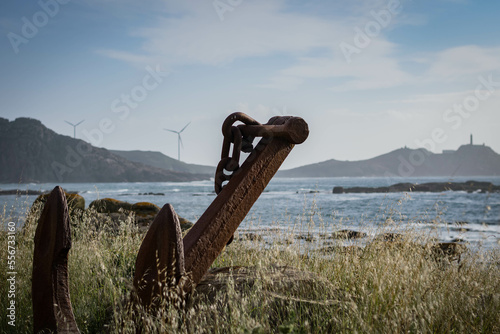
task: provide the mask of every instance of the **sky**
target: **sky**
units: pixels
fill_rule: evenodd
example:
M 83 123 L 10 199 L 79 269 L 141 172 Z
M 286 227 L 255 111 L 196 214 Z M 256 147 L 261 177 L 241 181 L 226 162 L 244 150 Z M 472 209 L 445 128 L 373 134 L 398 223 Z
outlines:
M 424 147 L 436 153 L 468 143 L 472 133 L 476 144 L 486 144 L 500 154 L 500 2 L 491 0 L 382 0 L 325 1 L 271 0 L 202 0 L 196 1 L 134 0 L 4 0 L 0 5 L 0 116 L 12 120 L 18 117 L 34 117 L 58 133 L 73 137 L 73 127 L 64 122 L 79 123 L 76 136 L 96 146 L 109 149 L 159 151 L 176 159 L 178 152 L 177 135 L 163 129 L 180 130 L 191 122 L 182 134 L 181 161 L 215 166 L 219 161 L 222 144 L 221 124 L 231 112 L 244 112 L 261 123 L 276 115 L 290 115 L 304 118 L 309 125 L 310 135 L 306 142 L 295 147 L 283 167 L 290 168 L 331 159 L 352 161 L 371 158 L 405 146 L 412 148 Z

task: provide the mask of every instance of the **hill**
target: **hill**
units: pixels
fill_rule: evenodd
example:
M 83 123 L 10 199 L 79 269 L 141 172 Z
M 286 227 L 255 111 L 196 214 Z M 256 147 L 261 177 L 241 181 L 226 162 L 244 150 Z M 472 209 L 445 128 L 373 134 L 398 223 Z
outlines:
M 192 164 L 188 164 L 167 156 L 160 152 L 154 151 L 142 151 L 138 150 L 128 151 L 110 150 L 111 153 L 121 156 L 128 160 L 142 163 L 149 166 L 160 168 L 173 171 L 200 174 L 206 174 L 212 177 L 215 173 L 215 167 Z
M 463 145 L 456 151 L 439 154 L 432 153 L 424 149 L 414 149 L 402 148 L 367 160 L 357 161 L 348 161 L 330 160 L 279 172 L 278 177 L 395 177 L 454 176 L 500 176 L 500 155 L 493 151 L 490 147 L 482 145 Z
M 179 181 L 177 182 L 209 179 L 206 175 L 188 173 L 163 169 L 128 160 L 105 149 L 94 147 L 84 141 L 58 134 L 44 126 L 40 121 L 29 118 L 17 118 L 14 122 L 0 117 L 0 183 L 53 182 L 153 182 Z

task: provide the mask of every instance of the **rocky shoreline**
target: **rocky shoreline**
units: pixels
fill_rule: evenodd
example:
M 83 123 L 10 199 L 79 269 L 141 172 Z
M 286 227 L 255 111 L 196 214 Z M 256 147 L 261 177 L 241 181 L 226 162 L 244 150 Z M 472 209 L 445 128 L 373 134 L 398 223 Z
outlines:
M 160 210 L 160 207 L 150 202 L 145 202 L 131 203 L 110 198 L 97 199 L 91 202 L 87 209 L 85 203 L 85 199 L 79 194 L 65 192 L 67 200 L 69 213 L 72 224 L 77 224 L 82 218 L 85 212 L 90 212 L 95 216 L 94 220 L 95 226 L 101 226 L 116 227 L 124 220 L 131 219 L 137 224 L 142 231 L 146 231 Z M 38 209 L 44 205 L 47 199 L 49 194 L 42 194 L 37 197 L 30 210 L 32 212 Z M 184 231 L 192 227 L 193 223 L 184 218 L 179 216 L 181 228 Z
M 433 192 L 456 191 L 465 191 L 469 193 L 476 192 L 485 193 L 500 192 L 500 186 L 495 185 L 490 182 L 471 181 L 467 181 L 462 183 L 450 182 L 434 182 L 418 184 L 406 183 L 399 183 L 384 187 L 356 187 L 346 188 L 338 186 L 334 187 L 332 192 L 335 194 L 352 193 L 380 193 L 403 192 Z
M 44 193 L 45 192 L 34 190 L 24 190 L 14 189 L 10 189 L 8 190 L 0 190 L 0 195 L 40 195 Z

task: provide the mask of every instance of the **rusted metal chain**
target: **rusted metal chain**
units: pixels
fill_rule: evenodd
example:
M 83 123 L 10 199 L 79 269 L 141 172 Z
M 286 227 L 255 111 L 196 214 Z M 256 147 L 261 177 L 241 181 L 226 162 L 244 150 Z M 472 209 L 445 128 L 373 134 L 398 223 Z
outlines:
M 229 181 L 239 168 L 239 163 L 241 152 L 250 153 L 254 150 L 252 143 L 255 137 L 261 137 L 269 139 L 266 143 L 270 141 L 275 137 L 279 138 L 283 138 L 293 144 L 299 144 L 305 141 L 308 135 L 308 128 L 307 124 L 302 118 L 294 117 L 272 117 L 267 124 L 262 124 L 245 114 L 240 112 L 230 114 L 224 122 L 222 128 L 222 132 L 224 136 L 221 158 L 216 170 L 215 181 L 215 191 L 218 195 L 224 186 L 224 183 Z M 232 156 L 228 155 L 233 143 Z M 237 121 L 244 123 L 236 126 L 234 125 Z
M 257 126 L 261 124 L 244 113 L 237 112 L 228 116 L 224 122 L 222 127 L 222 131 L 224 138 L 221 156 L 221 159 L 216 169 L 215 182 L 215 190 L 216 194 L 219 194 L 224 186 L 224 183 L 229 181 L 234 173 L 239 169 L 239 163 L 241 152 L 250 153 L 252 149 L 252 143 L 255 137 L 250 135 L 243 136 L 239 127 L 232 125 L 239 121 L 246 125 L 252 125 Z M 230 156 L 231 144 L 233 144 L 232 149 L 232 156 Z

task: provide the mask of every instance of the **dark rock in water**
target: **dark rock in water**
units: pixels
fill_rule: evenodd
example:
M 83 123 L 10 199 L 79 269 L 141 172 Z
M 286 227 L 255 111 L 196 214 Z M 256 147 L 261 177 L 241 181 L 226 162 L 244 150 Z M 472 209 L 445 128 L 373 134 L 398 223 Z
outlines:
M 440 260 L 445 259 L 449 261 L 460 261 L 461 255 L 468 250 L 467 246 L 463 243 L 459 242 L 442 242 L 436 244 L 432 246 L 431 251 L 436 260 Z
M 305 235 L 297 235 L 295 238 L 299 240 L 303 240 L 309 242 L 311 242 L 315 240 L 315 237 L 313 235 L 309 234 Z
M 332 192 L 336 194 L 347 193 L 379 193 L 402 192 L 433 192 L 456 191 L 479 192 L 485 193 L 486 192 L 500 192 L 500 186 L 494 185 L 490 182 L 467 181 L 463 183 L 445 182 L 438 183 L 438 182 L 425 183 L 421 184 L 401 183 L 395 184 L 388 187 L 354 187 L 348 188 L 338 187 L 334 187 Z
M 157 193 L 149 192 L 147 193 L 140 193 L 137 195 L 144 195 L 159 196 L 165 196 L 165 194 L 163 193 Z
M 263 239 L 262 235 L 254 233 L 242 233 L 241 235 L 240 233 L 237 239 L 239 241 L 262 241 Z
M 462 244 L 466 243 L 466 240 L 461 238 L 454 238 L 449 242 L 454 243 L 462 243 Z
M 30 190 L 23 190 L 15 189 L 11 189 L 9 190 L 0 190 L 0 195 L 17 195 L 21 196 L 30 195 L 39 195 L 44 193 L 42 191 Z
M 466 221 L 457 221 L 453 223 L 455 224 L 454 225 L 460 226 L 464 225 L 468 225 L 469 223 Z
M 374 241 L 393 242 L 403 242 L 404 240 L 405 239 L 403 234 L 388 232 L 390 233 L 384 233 L 376 236 L 374 240 Z
M 366 233 L 352 230 L 342 230 L 334 232 L 331 234 L 332 239 L 357 239 L 366 237 L 367 235 Z
M 336 194 L 344 193 L 344 188 L 339 186 L 337 186 L 333 188 L 333 193 Z
M 318 190 L 299 190 L 295 192 L 297 193 L 295 194 L 313 194 L 320 193 L 320 191 Z

